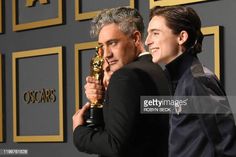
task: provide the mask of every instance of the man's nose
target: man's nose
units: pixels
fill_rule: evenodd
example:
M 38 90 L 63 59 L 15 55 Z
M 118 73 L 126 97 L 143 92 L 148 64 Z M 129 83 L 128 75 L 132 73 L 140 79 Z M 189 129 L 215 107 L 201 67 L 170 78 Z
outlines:
M 110 48 L 108 47 L 104 47 L 104 58 L 110 58 L 112 56 L 112 52 Z

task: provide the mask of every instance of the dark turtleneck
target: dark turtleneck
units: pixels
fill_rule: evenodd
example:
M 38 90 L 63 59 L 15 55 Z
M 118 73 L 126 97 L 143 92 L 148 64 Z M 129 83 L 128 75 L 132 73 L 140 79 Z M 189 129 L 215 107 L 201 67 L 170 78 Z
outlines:
M 186 70 L 189 69 L 192 64 L 194 60 L 194 57 L 196 60 L 197 56 L 188 51 L 186 52 L 185 52 L 172 61 L 166 65 L 167 74 L 171 82 L 172 86 L 172 94 L 174 94 L 174 92 L 179 80 Z

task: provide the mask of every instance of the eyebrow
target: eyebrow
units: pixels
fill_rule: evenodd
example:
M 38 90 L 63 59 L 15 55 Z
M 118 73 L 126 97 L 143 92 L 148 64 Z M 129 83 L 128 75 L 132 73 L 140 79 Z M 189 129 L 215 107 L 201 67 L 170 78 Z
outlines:
M 156 28 L 152 29 L 151 28 L 150 32 L 157 31 L 162 31 L 159 29 L 154 29 Z
M 117 39 L 111 39 L 107 41 L 106 40 L 105 44 L 108 44 L 112 42 L 117 42 L 119 40 Z M 99 42 L 98 41 L 98 45 L 102 46 L 103 44 Z

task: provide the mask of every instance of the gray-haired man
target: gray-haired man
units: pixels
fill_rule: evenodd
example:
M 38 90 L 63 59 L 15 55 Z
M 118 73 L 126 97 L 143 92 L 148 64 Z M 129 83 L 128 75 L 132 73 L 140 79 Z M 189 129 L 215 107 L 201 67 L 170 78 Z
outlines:
M 106 92 L 106 100 L 103 108 L 104 126 L 99 131 L 85 126 L 83 116 L 89 105 L 86 105 L 73 116 L 74 143 L 78 150 L 89 153 L 99 154 L 103 156 L 119 156 L 152 157 L 157 156 L 166 157 L 168 153 L 168 115 L 150 115 L 140 114 L 140 96 L 145 95 L 169 95 L 169 90 L 167 85 L 167 81 L 162 70 L 159 65 L 153 64 L 151 55 L 145 51 L 144 46 L 142 41 L 144 28 L 143 20 L 140 14 L 135 9 L 120 7 L 103 11 L 92 20 L 92 31 L 93 35 L 98 35 L 98 42 L 104 51 L 104 57 L 107 61 L 109 65 L 109 70 L 113 73 L 110 79 Z M 92 90 L 86 89 L 88 98 L 98 97 Z M 87 78 L 87 84 L 99 86 L 93 78 Z M 88 88 L 92 86 L 85 86 Z

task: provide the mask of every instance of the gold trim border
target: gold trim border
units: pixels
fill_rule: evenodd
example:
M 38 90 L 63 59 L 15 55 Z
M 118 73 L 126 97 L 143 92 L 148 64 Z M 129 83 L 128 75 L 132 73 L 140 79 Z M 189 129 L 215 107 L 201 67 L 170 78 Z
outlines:
M 60 47 L 56 47 L 39 49 L 25 51 L 13 52 L 12 55 L 12 69 L 13 89 L 13 136 L 14 142 L 63 142 L 64 138 L 63 125 L 63 69 L 62 62 L 63 64 L 62 57 L 62 46 L 58 46 Z M 59 87 L 59 135 L 53 135 L 47 136 L 49 135 L 31 136 L 23 136 L 17 135 L 17 96 L 16 98 L 17 93 L 16 92 L 17 86 L 16 81 L 17 83 L 17 72 L 16 74 L 17 65 L 16 63 L 17 59 L 29 57 L 35 57 L 48 55 L 52 55 L 53 54 L 58 54 L 58 67 Z
M 18 24 L 17 22 L 17 18 L 18 16 L 16 10 L 16 1 L 18 0 L 12 0 L 12 11 L 13 19 L 12 24 L 13 22 L 13 31 L 18 31 L 32 29 L 41 27 L 45 27 L 54 25 L 58 25 L 63 23 L 62 4 L 62 0 L 58 0 L 58 17 L 50 19 L 42 20 L 33 22 Z
M 3 106 L 2 101 L 2 93 L 3 95 L 2 90 L 2 54 L 0 54 L 0 142 L 3 142 L 3 107 L 2 104 Z
M 214 37 L 214 72 L 215 74 L 218 78 L 220 81 L 220 73 L 221 75 L 220 66 L 220 32 L 222 27 L 218 26 L 211 26 L 209 27 L 203 27 L 201 30 L 205 37 L 206 36 L 213 35 Z
M 168 6 L 179 5 L 193 3 L 195 3 L 207 1 L 209 0 L 159 0 L 157 1 L 153 0 L 149 0 L 150 8 L 150 9 L 154 7 L 155 6 Z
M 79 75 L 80 74 L 79 69 L 79 55 L 80 51 L 85 50 L 91 49 L 95 48 L 98 44 L 97 42 L 86 42 L 84 43 L 79 43 L 74 45 L 74 49 L 75 61 L 75 99 L 76 105 L 75 103 L 75 108 L 76 112 L 78 110 L 80 105 L 79 106 L 80 100 L 80 88 L 79 84 L 80 80 Z
M 99 13 L 102 11 L 100 10 L 94 11 L 82 13 L 80 13 L 80 9 L 79 8 L 80 4 L 79 1 L 81 0 L 75 0 L 75 20 L 84 20 L 91 19 Z M 135 0 L 129 0 L 130 4 L 129 5 L 130 8 L 134 8 L 135 6 Z

